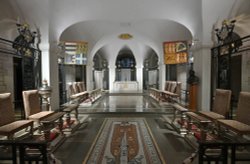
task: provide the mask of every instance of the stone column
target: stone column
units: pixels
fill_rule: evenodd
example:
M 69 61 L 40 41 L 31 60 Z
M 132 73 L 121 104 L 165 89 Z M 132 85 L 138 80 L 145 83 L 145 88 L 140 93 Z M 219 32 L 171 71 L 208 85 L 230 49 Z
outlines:
M 199 109 L 206 110 L 210 110 L 210 101 L 211 83 L 211 50 L 210 52 L 211 47 L 205 46 L 201 46 L 201 47 L 195 50 L 194 49 L 193 55 L 194 53 L 194 70 L 199 78 L 200 80 L 198 87 L 198 101 L 197 108 Z
M 143 66 L 136 66 L 136 80 L 138 83 L 138 92 L 141 93 L 143 92 Z
M 51 101 L 50 99 L 51 105 L 51 109 L 54 110 L 59 108 L 59 90 L 58 83 L 59 85 L 58 70 L 58 58 L 56 53 L 57 51 L 57 42 L 52 42 L 49 44 L 42 44 L 40 48 L 41 48 L 42 54 L 42 80 L 46 80 L 45 79 L 48 81 L 48 85 L 51 86 L 51 87 L 53 91 L 51 95 Z
M 109 69 L 109 89 L 112 94 L 114 91 L 114 84 L 116 72 L 116 67 L 114 66 L 110 66 Z
M 94 85 L 93 82 L 94 84 L 93 79 L 93 68 L 94 64 L 93 61 L 88 61 L 88 64 L 86 66 L 86 81 L 87 85 L 86 83 L 86 88 L 88 91 L 93 90 Z M 90 60 L 92 59 L 87 59 Z
M 46 79 L 49 83 L 50 81 L 50 66 L 49 51 L 49 45 L 48 43 L 46 44 L 42 44 L 40 45 L 41 53 L 42 57 L 41 55 L 41 61 L 42 59 L 41 64 L 42 62 L 41 68 L 42 76 L 42 80 Z
M 159 71 L 159 88 L 160 90 L 164 90 L 166 78 L 166 65 L 163 63 L 159 63 L 159 67 L 158 65 Z

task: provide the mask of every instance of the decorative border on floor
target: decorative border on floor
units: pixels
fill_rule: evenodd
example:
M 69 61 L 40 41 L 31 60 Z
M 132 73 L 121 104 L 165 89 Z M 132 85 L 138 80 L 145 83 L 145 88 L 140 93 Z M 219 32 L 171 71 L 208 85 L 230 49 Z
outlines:
M 166 164 L 156 142 L 145 119 L 136 117 L 134 118 L 114 117 L 116 118 L 106 118 L 103 123 L 83 163 L 92 164 L 99 164 L 103 163 L 112 164 L 112 163 L 129 164 L 143 163 L 148 164 Z

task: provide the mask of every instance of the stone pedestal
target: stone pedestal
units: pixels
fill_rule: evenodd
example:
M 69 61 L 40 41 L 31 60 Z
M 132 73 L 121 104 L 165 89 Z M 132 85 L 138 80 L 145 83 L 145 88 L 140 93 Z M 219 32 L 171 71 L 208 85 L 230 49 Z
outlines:
M 197 84 L 190 84 L 189 91 L 189 111 L 190 111 L 194 112 L 197 111 L 197 92 L 198 88 Z

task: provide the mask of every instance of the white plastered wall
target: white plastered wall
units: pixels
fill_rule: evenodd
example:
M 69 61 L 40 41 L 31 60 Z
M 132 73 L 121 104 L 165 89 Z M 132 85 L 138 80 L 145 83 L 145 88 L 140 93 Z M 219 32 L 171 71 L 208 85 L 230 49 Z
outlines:
M 243 53 L 242 54 L 242 89 L 240 90 L 250 92 L 250 51 L 248 51 Z
M 7 92 L 12 93 L 12 100 L 14 97 L 14 81 L 13 76 L 14 78 L 13 69 L 13 58 L 12 56 L 0 53 L 0 93 L 5 93 Z M 23 79 L 17 79 L 21 81 Z

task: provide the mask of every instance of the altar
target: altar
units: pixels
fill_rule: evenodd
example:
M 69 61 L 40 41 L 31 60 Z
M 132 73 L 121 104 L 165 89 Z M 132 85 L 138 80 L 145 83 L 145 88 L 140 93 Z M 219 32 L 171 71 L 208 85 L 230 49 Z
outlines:
M 137 81 L 115 81 L 114 84 L 114 93 L 138 93 L 139 91 L 139 86 Z

